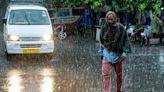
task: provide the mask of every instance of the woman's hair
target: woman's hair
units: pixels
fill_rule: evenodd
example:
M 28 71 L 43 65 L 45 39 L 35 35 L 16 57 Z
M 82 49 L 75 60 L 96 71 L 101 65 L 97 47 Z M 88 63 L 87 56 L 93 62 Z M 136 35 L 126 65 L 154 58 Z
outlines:
M 112 16 L 116 17 L 116 13 L 112 11 L 108 11 L 106 14 L 106 19 L 108 15 L 114 15 Z

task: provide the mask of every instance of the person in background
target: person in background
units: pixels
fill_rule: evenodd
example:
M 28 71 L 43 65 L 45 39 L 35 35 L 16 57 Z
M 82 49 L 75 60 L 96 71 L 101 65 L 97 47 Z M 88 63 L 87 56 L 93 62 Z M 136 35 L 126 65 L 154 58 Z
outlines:
M 101 44 L 99 51 L 101 53 L 102 67 L 102 72 L 104 83 L 105 88 L 105 92 L 111 92 L 111 83 L 112 69 L 113 67 L 116 73 L 117 92 L 123 92 L 121 91 L 122 83 L 123 65 L 123 61 L 125 60 L 126 54 L 126 53 L 131 52 L 130 46 L 128 40 L 126 39 L 128 39 L 124 26 L 120 23 L 116 22 L 116 17 L 117 19 L 115 12 L 111 11 L 108 11 L 106 14 L 106 23 L 104 27 L 102 28 L 100 36 L 100 46 Z

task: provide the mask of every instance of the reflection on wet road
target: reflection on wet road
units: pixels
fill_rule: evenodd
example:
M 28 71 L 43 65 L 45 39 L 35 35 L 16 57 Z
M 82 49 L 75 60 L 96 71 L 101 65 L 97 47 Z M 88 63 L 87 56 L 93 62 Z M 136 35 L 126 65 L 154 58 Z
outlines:
M 9 72 L 7 80 L 9 81 L 8 86 L 8 88 L 9 92 L 22 92 L 21 89 L 22 91 L 21 82 L 22 80 L 20 76 L 18 75 L 20 75 L 20 71 L 18 70 L 13 70 Z
M 47 69 L 49 68 L 41 70 L 38 74 L 32 75 L 28 74 L 28 75 L 24 72 L 20 70 L 16 69 L 14 69 L 8 72 L 6 82 L 7 82 L 6 87 L 5 89 L 9 91 L 6 92 L 55 92 L 54 88 L 52 87 L 56 85 L 54 83 L 54 79 L 53 77 L 54 73 L 52 69 Z
M 0 44 L 0 51 L 1 49 L 0 56 L 0 92 L 103 92 L 103 83 L 101 73 L 101 63 L 97 52 L 99 44 L 98 44 L 93 40 L 81 38 L 77 38 L 73 36 L 69 36 L 67 39 L 63 40 L 56 41 L 55 44 L 56 49 L 55 50 L 52 59 L 45 55 L 37 55 L 23 56 L 19 55 L 17 56 L 13 56 L 11 61 L 7 61 L 5 54 L 3 51 L 3 44 Z M 159 46 L 141 47 L 135 45 L 133 48 L 133 53 L 128 55 L 127 59 L 125 62 L 124 81 L 123 88 L 123 92 L 164 92 L 163 84 L 164 86 L 164 47 Z M 114 92 L 115 85 L 113 84 L 112 88 L 113 92 Z M 0 42 L 2 42 L 2 37 L 0 37 Z M 111 83 L 115 83 L 113 79 Z M 113 77 L 116 75 L 114 73 Z
M 161 74 L 164 73 L 164 51 L 162 50 L 160 50 L 159 58 L 159 62 L 161 73 Z
M 53 86 L 55 86 L 53 78 L 51 76 L 54 74 L 51 69 L 42 69 L 44 70 L 39 73 L 42 75 L 43 75 L 42 84 L 40 85 L 41 87 L 41 92 L 53 92 L 56 90 L 53 90 Z

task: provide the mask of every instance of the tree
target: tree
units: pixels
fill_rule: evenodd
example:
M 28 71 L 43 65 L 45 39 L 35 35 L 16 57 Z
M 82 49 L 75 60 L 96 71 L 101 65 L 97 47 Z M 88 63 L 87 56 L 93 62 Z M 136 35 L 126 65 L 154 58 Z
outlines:
M 160 12 L 160 8 L 162 4 L 162 0 L 45 0 L 45 5 L 47 5 L 49 7 L 58 7 L 56 8 L 63 7 L 78 7 L 83 4 L 84 5 L 86 5 L 86 7 L 89 7 L 95 10 L 100 7 L 105 6 L 103 5 L 109 4 L 111 8 L 109 8 L 116 12 L 120 12 L 121 11 L 131 13 L 135 11 L 138 13 L 139 13 L 139 17 L 138 20 L 141 20 L 145 15 L 146 14 L 145 11 L 149 11 L 151 10 L 155 13 L 156 13 Z
M 100 6 L 102 6 L 106 3 L 109 3 L 110 2 L 112 6 L 112 9 L 116 11 L 127 10 L 125 11 L 134 10 L 132 9 L 137 7 L 135 6 L 139 6 L 138 8 L 143 11 L 146 10 L 152 10 L 157 11 L 159 10 L 162 3 L 161 2 L 163 1 L 159 0 L 44 0 L 45 4 L 45 5 L 53 7 L 68 7 L 70 5 L 79 6 L 81 4 L 89 4 L 89 8 L 90 7 L 94 9 Z
M 94 9 L 99 6 L 102 6 L 102 1 L 104 0 L 44 0 L 44 4 L 49 7 L 49 6 L 54 7 L 67 7 L 74 6 L 78 6 L 82 4 L 84 4 L 88 5 L 89 3 L 89 7 L 94 8 Z

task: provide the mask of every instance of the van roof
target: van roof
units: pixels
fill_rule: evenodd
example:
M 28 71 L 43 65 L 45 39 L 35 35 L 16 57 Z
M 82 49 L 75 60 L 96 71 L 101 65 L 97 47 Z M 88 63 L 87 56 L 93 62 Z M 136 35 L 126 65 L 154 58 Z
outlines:
M 34 9 L 43 10 L 47 10 L 45 7 L 37 5 L 32 5 L 28 4 L 30 5 L 9 5 L 9 10 L 13 10 L 22 9 Z

